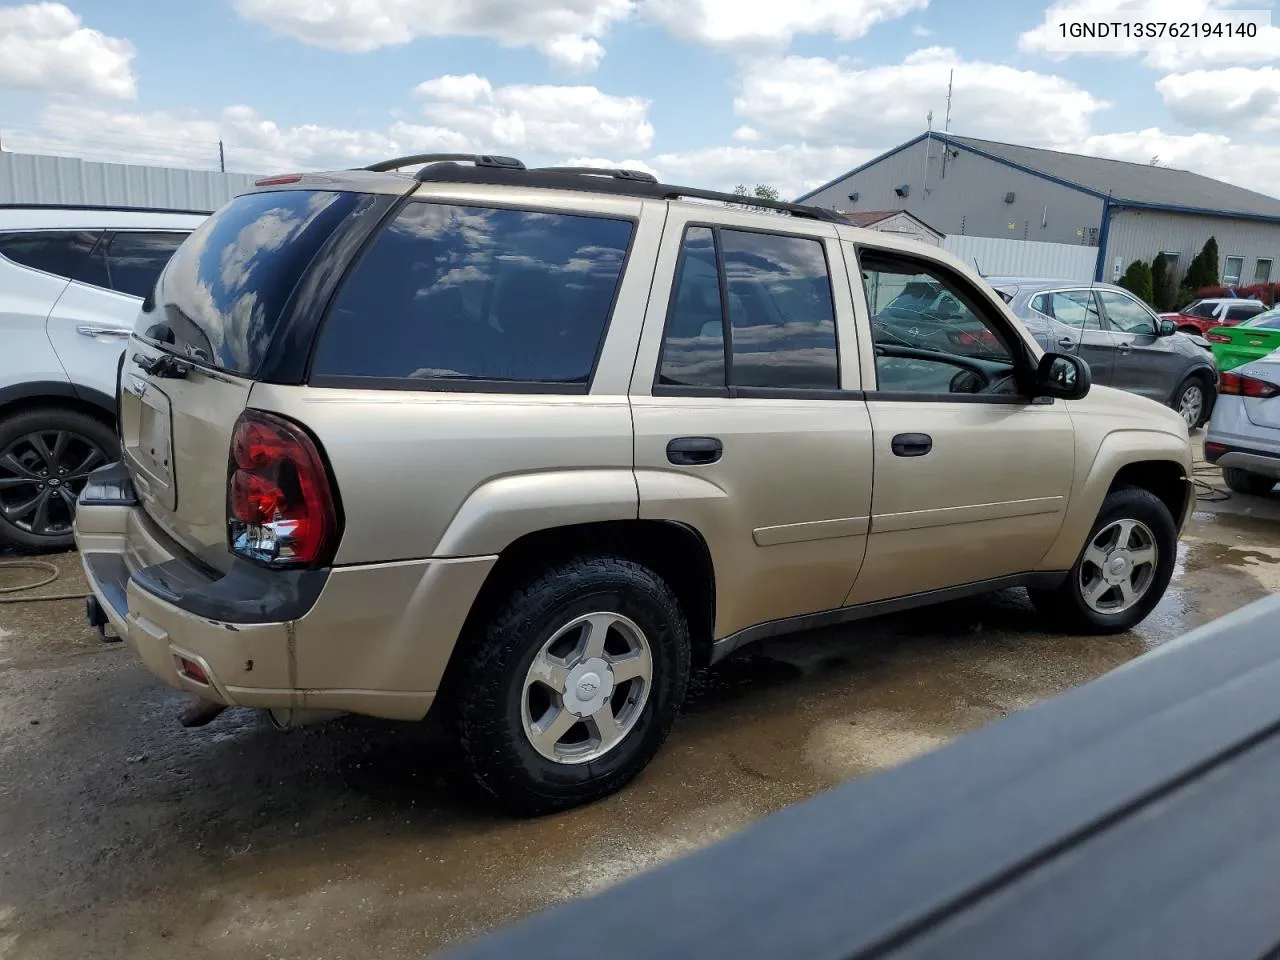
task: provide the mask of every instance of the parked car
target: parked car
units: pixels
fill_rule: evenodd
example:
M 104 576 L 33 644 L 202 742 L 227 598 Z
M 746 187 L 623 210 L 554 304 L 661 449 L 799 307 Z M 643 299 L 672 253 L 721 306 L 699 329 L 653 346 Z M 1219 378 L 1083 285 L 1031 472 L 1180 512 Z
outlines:
M 284 726 L 333 710 L 412 720 L 438 710 L 476 781 L 515 812 L 545 813 L 618 790 L 652 759 L 677 716 L 692 671 L 759 639 L 1004 587 L 1025 586 L 1058 628 L 1101 634 L 1127 630 L 1149 614 L 1170 582 L 1179 532 L 1194 504 L 1187 425 L 1177 414 L 1142 398 L 1090 385 L 1088 366 L 1071 354 L 1045 354 L 977 275 L 938 248 L 850 226 L 828 210 L 664 185 L 637 171 L 528 170 L 511 158 L 475 157 L 473 167 L 419 156 L 417 175 L 391 173 L 405 158 L 360 171 L 276 176 L 222 208 L 179 248 L 140 315 L 121 370 L 122 463 L 96 471 L 81 495 L 76 533 L 91 590 L 90 623 L 118 632 L 158 678 L 199 698 L 186 723 L 206 722 L 224 705 L 265 708 Z M 955 324 L 991 334 L 958 347 L 908 323 L 872 321 L 881 304 L 916 280 L 940 283 L 964 309 Z
M 0 382 L 0 542 L 30 549 L 65 549 L 73 543 L 72 519 L 78 494 L 91 470 L 119 456 L 115 428 L 117 364 L 141 304 L 169 256 L 206 215 L 115 208 L 2 206 L 0 210 Z
M 1225 482 L 1233 491 L 1260 496 L 1270 492 L 1280 478 L 1280 351 L 1275 351 L 1263 357 L 1243 363 L 1222 374 L 1219 402 L 1205 436 L 1205 459 L 1222 469 Z
M 1158 314 L 1161 319 L 1173 321 L 1179 332 L 1203 336 L 1210 328 L 1235 325 L 1256 316 L 1268 308 L 1261 300 L 1236 298 L 1206 298 L 1194 301 L 1178 311 Z
M 1244 321 L 1233 327 L 1215 327 L 1206 332 L 1206 339 L 1210 344 L 1220 371 L 1226 371 L 1251 360 L 1260 359 L 1280 348 L 1280 308 L 1274 308 Z
M 1089 363 L 1094 383 L 1119 388 L 1163 403 L 1178 411 L 1193 430 L 1208 421 L 1215 401 L 1218 372 L 1207 342 L 1178 333 L 1170 322 L 1164 322 L 1144 303 L 1121 287 L 1103 283 L 1083 284 L 1071 281 L 988 278 L 1044 349 L 1076 355 Z

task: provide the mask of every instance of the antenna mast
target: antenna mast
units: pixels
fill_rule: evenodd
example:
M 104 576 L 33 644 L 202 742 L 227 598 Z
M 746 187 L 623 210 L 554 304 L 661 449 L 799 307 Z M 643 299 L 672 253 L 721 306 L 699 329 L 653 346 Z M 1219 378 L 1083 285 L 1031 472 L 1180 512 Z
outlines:
M 954 67 L 950 72 L 949 76 L 947 96 L 946 101 L 946 110 L 944 127 L 943 154 L 943 159 L 941 177 L 945 178 L 945 174 L 949 149 L 949 144 L 945 138 L 945 134 L 949 133 L 951 114 L 952 96 L 954 73 Z

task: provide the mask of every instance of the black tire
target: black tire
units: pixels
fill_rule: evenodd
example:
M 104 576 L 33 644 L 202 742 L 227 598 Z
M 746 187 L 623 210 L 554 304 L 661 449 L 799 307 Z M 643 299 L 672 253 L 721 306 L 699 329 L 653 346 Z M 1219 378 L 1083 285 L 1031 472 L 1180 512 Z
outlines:
M 1183 398 L 1193 386 L 1199 389 L 1201 398 L 1201 405 L 1199 414 L 1195 423 L 1188 423 L 1189 430 L 1195 430 L 1207 423 L 1210 418 L 1213 405 L 1212 388 L 1207 378 L 1199 374 L 1191 374 L 1184 379 L 1173 393 L 1170 403 L 1170 407 L 1181 414 Z
M 1227 467 L 1222 470 L 1225 483 L 1232 491 L 1257 496 L 1265 496 L 1274 488 L 1276 481 L 1272 478 L 1249 472 L 1238 468 Z
M 465 766 L 480 787 L 511 813 L 522 816 L 540 815 L 591 802 L 619 790 L 648 764 L 670 732 L 685 696 L 691 667 L 689 631 L 686 618 L 671 588 L 651 570 L 631 561 L 613 557 L 583 557 L 548 569 L 513 593 L 464 649 L 448 706 Z M 639 717 L 625 738 L 601 758 L 578 765 L 547 759 L 533 747 L 525 733 L 521 717 L 524 679 L 534 658 L 557 631 L 577 617 L 594 611 L 624 614 L 644 632 L 652 657 L 652 683 Z
M 1163 597 L 1173 573 L 1176 561 L 1177 537 L 1176 525 L 1170 511 L 1158 497 L 1144 489 L 1126 486 L 1115 489 L 1106 498 L 1079 556 L 1061 585 L 1055 590 L 1029 590 L 1033 603 L 1054 629 L 1073 634 L 1104 635 L 1125 632 L 1146 618 Z M 1088 548 L 1103 529 L 1117 520 L 1138 520 L 1151 531 L 1157 551 L 1152 580 L 1137 603 L 1123 612 L 1105 615 L 1093 609 L 1084 600 L 1081 572 Z
M 30 409 L 0 419 L 0 542 L 33 552 L 63 551 L 75 546 L 71 523 L 74 517 L 74 498 L 83 486 L 85 476 L 71 473 L 80 461 L 88 462 L 88 449 L 93 447 L 100 454 L 90 469 L 118 459 L 118 440 L 113 428 L 101 420 L 76 410 L 52 406 Z M 38 476 L 46 467 L 31 444 L 31 438 L 39 436 L 44 440 L 58 432 L 73 437 L 64 451 L 64 461 L 70 469 L 66 475 L 50 477 L 59 482 L 41 487 L 44 478 Z M 36 515 L 22 513 L 25 504 L 44 493 L 48 494 L 47 523 L 36 526 Z M 31 483 L 12 484 L 4 481 L 31 478 Z M 38 532 L 41 527 L 50 532 Z

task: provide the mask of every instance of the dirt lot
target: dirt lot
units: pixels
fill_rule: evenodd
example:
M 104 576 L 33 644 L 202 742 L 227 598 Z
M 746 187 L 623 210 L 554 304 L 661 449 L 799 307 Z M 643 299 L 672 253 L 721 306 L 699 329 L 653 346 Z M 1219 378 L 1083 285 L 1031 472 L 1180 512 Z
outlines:
M 683 720 L 653 766 L 622 794 L 587 809 L 530 822 L 508 821 L 445 784 L 444 752 L 426 726 L 347 719 L 281 735 L 255 713 L 230 710 L 207 728 L 183 731 L 175 718 L 186 699 L 153 681 L 127 648 L 98 645 L 75 602 L 0 606 L 0 960 L 15 958 L 421 958 L 444 943 L 606 884 L 731 832 L 753 819 L 839 782 L 903 760 L 975 727 L 1103 673 L 1179 634 L 1266 595 L 1280 585 L 1280 494 L 1268 501 L 1242 497 L 1203 506 L 1186 535 L 1174 584 L 1156 613 L 1133 634 L 1104 639 L 1065 638 L 1048 632 L 1018 591 L 773 642 L 731 660 L 700 678 Z M 75 555 L 54 558 L 64 575 L 45 591 L 83 589 Z M 0 587 L 19 576 L 0 571 Z

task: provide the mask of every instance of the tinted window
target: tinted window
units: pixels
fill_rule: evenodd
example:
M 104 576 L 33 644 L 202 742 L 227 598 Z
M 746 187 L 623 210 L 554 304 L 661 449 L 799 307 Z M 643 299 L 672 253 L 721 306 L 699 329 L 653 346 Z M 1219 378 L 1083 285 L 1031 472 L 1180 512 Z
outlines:
M 1248 325 L 1252 327 L 1268 329 L 1280 329 L 1280 311 L 1273 310 L 1258 316 L 1251 321 Z
M 731 385 L 783 388 L 839 389 L 839 379 L 834 311 L 830 282 L 822 241 L 811 239 L 722 229 L 720 239 L 725 269 L 731 337 Z
M 1069 291 L 1054 293 L 1051 298 L 1053 316 L 1061 323 L 1079 329 L 1088 329 L 1101 330 L 1102 326 L 1097 304 L 1091 291 Z
M 518 382 L 588 383 L 605 330 L 633 230 L 632 222 L 594 217 L 418 202 L 409 204 L 373 244 L 345 282 L 323 327 L 313 364 L 314 374 L 382 378 L 450 378 Z
M 1155 335 L 1158 325 L 1158 320 L 1146 307 L 1130 297 L 1111 291 L 1098 291 L 1110 324 L 1113 329 L 1123 332 L 1144 335 Z
M 862 256 L 861 267 L 876 350 L 877 386 L 882 391 L 940 394 L 986 390 L 1012 373 L 1012 356 L 998 321 L 970 306 L 984 303 L 970 290 L 961 288 L 947 276 L 922 263 L 869 252 Z M 973 373 L 977 368 L 988 372 L 981 375 Z M 966 359 L 979 360 L 978 364 L 966 363 Z
M 185 234 L 166 232 L 147 233 L 137 232 L 116 232 L 105 246 L 105 265 L 111 289 L 143 299 L 153 288 L 162 270 L 184 238 Z
M 1256 316 L 1266 308 L 1257 305 L 1247 304 L 1240 305 L 1231 305 L 1227 307 L 1225 319 L 1235 321 L 1240 321 Z
M 72 278 L 85 260 L 97 241 L 99 233 L 91 231 L 30 231 L 32 232 L 0 234 L 0 254 L 17 264 L 66 278 Z
M 686 232 L 677 270 L 677 277 L 670 307 L 660 365 L 659 383 L 724 388 L 726 383 L 721 297 L 712 230 L 705 227 L 694 227 Z
M 140 316 L 136 330 L 143 335 L 161 321 L 170 329 L 174 352 L 236 373 L 252 376 L 268 347 L 280 317 L 299 278 L 326 239 L 363 200 L 360 194 L 301 191 L 252 193 L 236 198 L 208 219 L 182 243 L 162 273 L 157 292 L 157 310 Z

